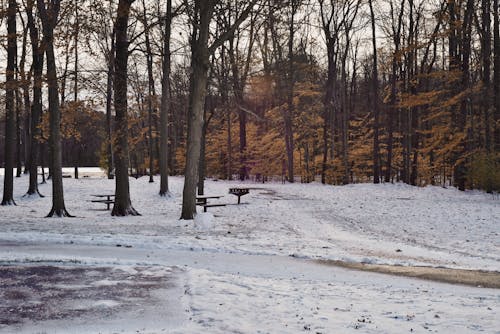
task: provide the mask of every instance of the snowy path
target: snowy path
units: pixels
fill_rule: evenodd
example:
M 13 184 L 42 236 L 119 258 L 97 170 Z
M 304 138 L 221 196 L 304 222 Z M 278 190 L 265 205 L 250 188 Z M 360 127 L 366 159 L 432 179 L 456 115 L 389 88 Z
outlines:
M 146 178 L 130 180 L 133 206 L 143 215 L 139 217 L 112 217 L 91 202 L 92 194 L 113 192 L 114 181 L 97 178 L 76 180 L 64 179 L 66 206 L 76 218 L 52 219 L 41 218 L 50 210 L 50 198 L 21 198 L 27 186 L 27 178 L 15 179 L 16 207 L 0 207 L 0 261 L 7 276 L 10 271 L 24 273 L 27 266 L 53 266 L 56 273 L 82 270 L 83 274 L 72 283 L 72 293 L 79 296 L 82 291 L 89 294 L 83 305 L 92 305 L 98 318 L 62 318 L 54 323 L 52 318 L 73 312 L 74 303 L 63 303 L 39 323 L 24 327 L 0 326 L 0 333 L 32 333 L 34 328 L 43 333 L 72 333 L 67 327 L 78 322 L 75 333 L 95 333 L 97 327 L 104 333 L 201 333 L 349 333 L 353 332 L 370 333 L 438 332 L 443 333 L 500 333 L 500 290 L 474 288 L 350 270 L 317 264 L 314 259 L 401 265 L 415 265 L 500 271 L 500 203 L 498 199 L 480 192 L 462 192 L 434 187 L 418 188 L 401 185 L 358 185 L 335 187 L 312 184 L 240 184 L 253 188 L 242 200 L 248 204 L 212 208 L 208 214 L 200 214 L 194 222 L 178 221 L 183 179 L 174 177 L 169 180 L 173 197 L 165 200 L 157 195 L 157 184 L 149 184 Z M 103 282 L 117 282 L 116 287 L 127 287 L 126 291 L 134 291 L 133 282 L 150 282 L 152 287 L 142 290 L 137 285 L 137 294 L 147 296 L 138 300 L 126 294 L 100 300 L 92 288 Z M 207 181 L 206 190 L 209 195 L 226 195 L 220 202 L 235 203 L 237 198 L 227 194 L 228 188 L 241 185 L 237 182 Z M 17 303 L 23 292 L 0 289 L 0 309 L 17 309 L 3 303 Z M 55 283 L 47 282 L 34 291 L 64 291 Z M 50 184 L 40 186 L 44 195 L 50 195 Z M 28 307 L 40 303 L 35 293 Z M 156 273 L 163 273 L 161 282 L 155 282 Z M 103 272 L 94 278 L 84 273 Z M 14 279 L 9 289 L 19 290 Z M 153 310 L 146 306 L 152 300 Z
M 342 329 L 342 333 L 360 330 L 367 333 L 393 333 L 430 331 L 463 333 L 478 332 L 499 333 L 500 321 L 496 318 L 500 304 L 500 290 L 473 288 L 349 270 L 321 265 L 307 260 L 278 256 L 253 255 L 156 249 L 152 250 L 118 247 L 80 245 L 0 243 L 0 247 L 1 261 L 12 265 L 18 263 L 33 263 L 63 266 L 80 266 L 128 268 L 182 268 L 180 275 L 184 275 L 185 287 L 184 306 L 181 302 L 169 307 L 174 320 L 164 316 L 153 325 L 153 330 L 145 323 L 143 333 L 155 333 L 154 328 L 160 328 L 168 332 L 183 333 L 198 333 L 203 330 L 212 333 L 292 333 L 301 332 L 328 333 L 335 329 Z M 56 333 L 66 333 L 65 327 L 70 319 L 64 319 L 60 322 L 38 323 L 38 329 L 47 326 Z M 106 328 L 113 332 L 124 327 L 109 321 Z M 27 333 L 34 327 L 25 327 L 17 330 Z M 179 315 L 187 310 L 184 321 L 179 321 Z M 84 327 L 78 327 L 76 332 L 86 332 Z M 89 334 L 96 327 L 88 327 Z

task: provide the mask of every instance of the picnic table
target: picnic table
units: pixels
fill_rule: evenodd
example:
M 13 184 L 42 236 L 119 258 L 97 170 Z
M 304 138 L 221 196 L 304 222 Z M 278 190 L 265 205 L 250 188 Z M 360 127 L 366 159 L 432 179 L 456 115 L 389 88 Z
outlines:
M 220 203 L 215 203 L 209 204 L 208 201 L 210 199 L 218 199 L 224 196 L 210 196 L 200 195 L 196 197 L 196 205 L 203 206 L 204 210 L 204 212 L 207 212 L 207 208 L 210 207 L 215 207 L 226 206 L 226 204 Z
M 235 187 L 236 188 L 231 188 L 229 189 L 229 193 L 234 195 L 238 196 L 238 204 L 240 204 L 240 200 L 241 196 L 248 194 L 250 189 L 249 188 L 245 188 Z
M 110 204 L 114 204 L 114 199 L 111 198 L 116 196 L 113 194 L 95 194 L 91 196 L 93 196 L 98 198 L 100 199 L 92 200 L 91 201 L 91 202 L 98 203 L 105 203 L 107 206 L 107 210 L 110 210 Z

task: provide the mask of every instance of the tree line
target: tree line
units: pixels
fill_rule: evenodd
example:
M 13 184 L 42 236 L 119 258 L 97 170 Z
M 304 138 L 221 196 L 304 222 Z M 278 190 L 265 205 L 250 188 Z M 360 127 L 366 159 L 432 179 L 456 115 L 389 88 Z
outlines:
M 5 73 L 4 93 L 5 117 L 3 158 L 5 171 L 2 206 L 13 204 L 14 167 L 19 177 L 23 168 L 30 180 L 26 196 L 42 196 L 38 190 L 38 166 L 48 166 L 53 190 L 51 216 L 71 216 L 65 208 L 61 166 L 74 165 L 77 178 L 79 166 L 98 163 L 116 181 L 113 216 L 138 215 L 129 196 L 129 174 L 148 174 L 150 183 L 160 174 L 160 196 L 169 196 L 168 175 L 182 173 L 185 177 L 181 218 L 192 219 L 196 209 L 196 194 L 203 194 L 205 177 L 266 180 L 277 176 L 289 182 L 319 182 L 331 184 L 401 182 L 413 185 L 453 185 L 461 190 L 477 188 L 491 192 L 500 190 L 500 43 L 498 0 L 230 0 L 5 0 L 1 2 Z

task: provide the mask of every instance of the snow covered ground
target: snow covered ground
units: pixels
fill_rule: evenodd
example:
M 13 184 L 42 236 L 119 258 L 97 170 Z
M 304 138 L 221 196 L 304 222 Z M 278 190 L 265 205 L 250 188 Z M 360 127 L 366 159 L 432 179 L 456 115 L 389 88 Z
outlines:
M 50 210 L 50 183 L 39 187 L 45 198 L 22 198 L 27 186 L 27 176 L 15 180 L 16 207 L 0 207 L 0 261 L 11 266 L 50 265 L 61 269 L 66 267 L 107 268 L 95 281 L 116 281 L 111 273 L 129 268 L 142 272 L 175 272 L 175 280 L 166 293 L 164 286 L 152 289 L 151 295 L 178 296 L 174 304 L 168 297 L 163 306 L 172 313 L 151 325 L 142 316 L 131 322 L 114 321 L 129 313 L 112 312 L 108 313 L 90 312 L 101 316 L 70 331 L 67 324 L 75 322 L 71 317 L 56 318 L 48 315 L 34 324 L 32 320 L 9 325 L 0 323 L 0 333 L 32 332 L 35 325 L 38 332 L 57 333 L 103 332 L 186 333 L 339 333 L 352 332 L 375 333 L 425 332 L 456 333 L 500 333 L 500 290 L 459 286 L 350 270 L 322 265 L 310 260 L 323 259 L 382 264 L 409 265 L 500 271 L 500 198 L 480 192 L 465 192 L 437 187 L 417 188 L 399 184 L 364 184 L 335 187 L 318 184 L 258 184 L 208 180 L 205 194 L 225 196 L 213 202 L 236 204 L 236 197 L 227 193 L 229 188 L 241 185 L 252 188 L 242 199 L 245 204 L 210 208 L 208 213 L 199 213 L 194 222 L 179 220 L 183 178 L 170 177 L 171 199 L 157 196 L 159 183 L 148 184 L 148 178 L 130 179 L 132 204 L 143 216 L 122 218 L 111 217 L 104 204 L 90 202 L 93 194 L 113 194 L 115 183 L 89 171 L 90 178 L 64 179 L 66 207 L 76 218 L 52 219 L 43 218 Z M 118 300 L 108 299 L 90 301 L 93 307 L 114 309 L 119 302 L 129 312 L 134 309 L 147 310 L 146 301 L 122 297 Z M 0 298 L 0 312 L 13 305 Z M 87 281 L 74 286 L 94 285 Z M 49 281 L 46 289 L 56 289 Z

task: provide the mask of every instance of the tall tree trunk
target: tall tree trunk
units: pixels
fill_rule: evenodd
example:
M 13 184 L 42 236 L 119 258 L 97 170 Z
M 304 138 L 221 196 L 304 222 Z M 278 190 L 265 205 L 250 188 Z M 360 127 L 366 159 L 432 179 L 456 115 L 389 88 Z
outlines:
M 118 4 L 117 15 L 114 28 L 116 36 L 116 47 L 114 73 L 114 83 L 115 125 L 115 132 L 116 142 L 114 148 L 114 154 L 116 171 L 115 201 L 111 215 L 117 216 L 140 215 L 132 206 L 130 198 L 128 170 L 129 163 L 128 140 L 128 124 L 127 101 L 127 79 L 128 57 L 128 48 L 129 44 L 127 36 L 127 32 L 130 7 L 134 0 L 120 0 Z
M 288 181 L 293 184 L 294 181 L 294 149 L 293 126 L 294 105 L 293 101 L 295 76 L 294 71 L 294 61 L 293 49 L 295 30 L 295 15 L 298 9 L 299 4 L 298 0 L 292 0 L 290 5 L 291 7 L 291 14 L 289 26 L 288 58 L 288 81 L 287 100 L 288 108 L 284 112 L 284 117 L 285 139 L 287 157 L 288 177 Z
M 23 124 L 22 115 L 22 103 L 20 91 L 18 75 L 17 76 L 18 71 L 16 70 L 15 80 L 16 84 L 15 94 L 16 118 L 16 177 L 21 177 L 22 171 L 22 157 L 23 143 L 21 134 L 22 130 L 22 122 Z
M 19 84 L 22 91 L 22 104 L 23 108 L 22 112 L 24 116 L 22 136 L 22 140 L 24 144 L 24 174 L 28 174 L 30 166 L 30 153 L 31 149 L 30 134 L 31 134 L 30 127 L 31 118 L 30 107 L 30 98 L 29 91 L 31 75 L 31 71 L 27 76 L 26 69 L 27 45 L 27 41 L 29 30 L 22 19 L 23 27 L 22 52 L 19 66 L 19 70 L 21 82 Z
M 163 50 L 162 73 L 162 91 L 160 111 L 160 154 L 159 158 L 160 162 L 160 196 L 167 196 L 169 192 L 168 177 L 169 172 L 168 159 L 169 148 L 168 143 L 169 132 L 168 129 L 168 124 L 170 108 L 170 78 L 171 64 L 170 45 L 171 33 L 172 11 L 172 0 L 167 0 L 167 10 L 164 21 L 165 29 L 163 38 Z
M 468 150 L 467 119 L 469 104 L 469 93 L 461 100 L 457 123 L 459 131 L 463 133 L 464 139 L 462 139 L 459 145 L 459 161 L 455 163 L 454 176 L 454 185 L 460 190 L 465 191 L 467 174 L 467 168 L 465 156 Z M 461 69 L 462 73 L 461 81 L 462 85 L 462 90 L 464 92 L 470 88 L 470 67 L 471 45 L 471 38 L 474 4 L 474 0 L 467 0 L 467 3 L 464 15 L 462 29 L 461 48 L 460 48 L 462 59 Z
M 107 77 L 106 94 L 106 121 L 107 143 L 107 175 L 108 179 L 114 179 L 114 174 L 113 170 L 115 165 L 114 160 L 113 148 L 114 144 L 113 140 L 112 121 L 112 112 L 113 90 L 114 65 L 115 59 L 115 32 L 114 29 L 111 38 L 111 49 L 109 50 L 108 61 Z
M 75 107 L 77 107 L 78 97 L 78 75 L 79 55 L 78 42 L 80 25 L 79 23 L 78 4 L 78 0 L 75 0 L 74 7 L 75 5 L 75 14 L 74 37 L 74 58 L 75 56 L 74 63 L 74 97 Z M 80 153 L 81 149 L 79 140 L 75 139 L 74 140 L 76 148 L 76 156 L 74 170 L 74 178 L 77 179 L 79 178 L 79 173 L 78 169 L 80 161 L 79 162 L 80 157 Z
M 30 32 L 30 36 L 32 51 L 33 84 L 33 103 L 31 109 L 31 120 L 30 124 L 31 132 L 30 140 L 31 144 L 30 154 L 29 185 L 26 195 L 30 196 L 37 194 L 43 197 L 39 192 L 38 187 L 38 161 L 40 149 L 41 146 L 39 140 L 41 133 L 39 126 L 41 121 L 42 109 L 42 81 L 43 71 L 44 53 L 39 44 L 39 32 L 34 20 L 33 11 L 34 0 L 29 0 L 27 3 L 26 10 L 28 21 L 28 25 Z
M 7 56 L 6 79 L 6 96 L 5 94 L 6 108 L 5 135 L 5 167 L 3 197 L 1 205 L 15 205 L 13 194 L 13 172 L 15 156 L 14 157 L 15 149 L 15 96 L 16 84 L 15 77 L 17 53 L 17 39 L 16 22 L 17 2 L 14 0 L 9 0 L 7 15 Z
M 58 217 L 71 216 L 67 211 L 65 207 L 64 200 L 62 174 L 62 154 L 60 129 L 61 115 L 59 105 L 59 101 L 57 75 L 56 64 L 54 49 L 54 29 L 56 25 L 60 7 L 60 0 L 52 0 L 47 9 L 44 0 L 37 0 L 38 8 L 43 29 L 43 39 L 47 61 L 47 76 L 50 126 L 50 132 L 49 143 L 51 152 L 52 186 L 52 207 L 47 217 L 57 216 Z
M 252 0 L 233 25 L 213 42 L 209 48 L 208 44 L 208 40 L 210 33 L 209 29 L 211 20 L 215 5 L 215 0 L 195 0 L 194 8 L 193 32 L 191 38 L 191 76 L 190 93 L 188 115 L 188 128 L 186 157 L 185 178 L 183 193 L 183 199 L 181 219 L 187 219 L 192 220 L 196 211 L 196 187 L 198 180 L 198 172 L 201 144 L 201 140 L 203 121 L 203 114 L 206 92 L 209 64 L 209 54 L 219 47 L 233 34 L 235 29 L 242 23 L 249 14 L 257 0 Z
M 371 19 L 372 36 L 373 54 L 373 76 L 372 80 L 373 88 L 373 103 L 374 125 L 373 155 L 373 169 L 374 183 L 376 184 L 380 182 L 380 159 L 379 136 L 379 93 L 378 70 L 378 65 L 377 50 L 376 37 L 375 18 L 372 1 L 374 0 L 369 0 L 370 13 Z
M 404 12 L 404 0 L 401 4 L 396 28 L 393 24 L 393 33 L 394 53 L 391 60 L 392 66 L 392 70 L 390 80 L 391 87 L 390 96 L 390 107 L 388 110 L 388 130 L 387 153 L 387 157 L 385 175 L 384 182 L 391 182 L 392 170 L 393 149 L 394 143 L 394 119 L 397 114 L 397 75 L 401 38 L 401 34 Z M 391 2 L 391 12 L 395 11 Z
M 146 59 L 147 63 L 148 81 L 148 140 L 149 162 L 149 182 L 152 183 L 154 182 L 153 173 L 154 175 L 154 153 L 153 149 L 154 143 L 152 127 L 153 129 L 153 115 L 154 111 L 153 100 L 156 96 L 154 79 L 153 74 L 153 56 L 150 39 L 149 28 L 147 19 L 146 6 L 145 0 L 143 0 L 143 21 L 145 32 Z
M 203 122 L 203 114 L 206 94 L 206 90 L 209 64 L 209 52 L 208 48 L 209 26 L 214 9 L 214 5 L 213 1 L 196 1 L 196 5 L 198 12 L 199 24 L 194 23 L 191 49 L 192 53 L 191 64 L 190 92 L 188 116 L 188 130 L 185 175 L 185 179 L 183 191 L 183 201 L 181 219 L 191 220 L 196 212 L 196 187 L 198 180 L 198 171 L 201 148 L 201 141 Z
M 500 30 L 499 5 L 498 0 L 493 0 L 494 16 L 494 25 L 493 23 L 494 31 L 493 33 L 494 37 L 494 81 L 493 85 L 494 91 L 494 131 L 492 147 L 495 152 L 500 151 Z
M 491 37 L 491 0 L 482 0 L 481 8 L 482 18 L 482 36 L 481 45 L 482 65 L 483 101 L 482 106 L 484 118 L 485 140 L 485 148 L 487 151 L 491 151 L 492 147 L 490 117 L 491 103 L 492 102 L 491 95 Z

